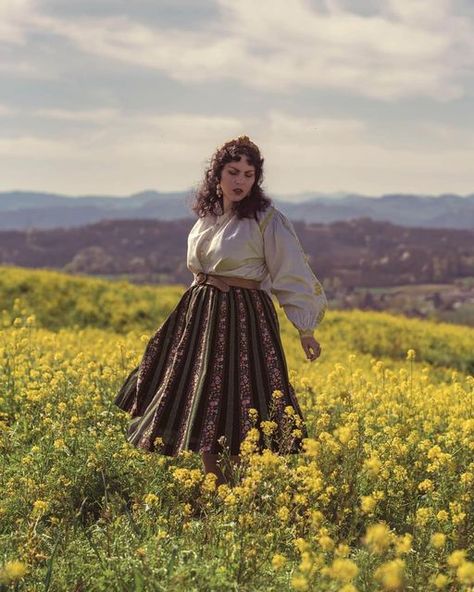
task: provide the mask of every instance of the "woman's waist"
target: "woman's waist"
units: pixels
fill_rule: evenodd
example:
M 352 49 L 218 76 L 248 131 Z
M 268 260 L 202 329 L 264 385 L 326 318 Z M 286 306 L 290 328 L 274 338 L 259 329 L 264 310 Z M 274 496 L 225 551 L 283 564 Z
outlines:
M 198 272 L 194 274 L 194 280 L 193 285 L 200 285 L 204 284 L 213 285 L 219 288 L 223 291 L 229 291 L 229 286 L 240 287 L 254 289 L 262 289 L 261 286 L 262 282 L 258 280 L 235 275 L 227 275 L 214 273 Z

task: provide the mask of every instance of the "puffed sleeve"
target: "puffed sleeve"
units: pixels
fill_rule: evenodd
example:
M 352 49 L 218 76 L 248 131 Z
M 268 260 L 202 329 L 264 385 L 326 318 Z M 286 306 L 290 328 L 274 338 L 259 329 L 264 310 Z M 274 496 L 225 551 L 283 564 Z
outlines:
M 315 329 L 322 320 L 328 307 L 327 299 L 322 286 L 310 267 L 298 237 L 290 220 L 275 207 L 273 213 L 263 231 L 264 252 L 267 267 L 271 280 L 271 293 L 275 295 L 289 320 L 298 331 L 300 336 L 313 335 Z

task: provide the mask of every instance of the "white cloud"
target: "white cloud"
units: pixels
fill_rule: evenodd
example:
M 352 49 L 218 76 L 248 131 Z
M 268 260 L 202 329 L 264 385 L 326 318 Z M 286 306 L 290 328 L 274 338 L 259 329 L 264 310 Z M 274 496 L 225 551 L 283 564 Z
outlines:
M 39 68 L 35 61 L 34 53 L 26 56 L 20 55 L 16 52 L 27 48 L 29 34 L 43 31 L 43 27 L 38 22 L 39 9 L 37 0 L 0 0 L 0 72 L 11 77 L 24 78 L 35 80 L 51 80 L 58 76 L 52 63 L 44 64 Z
M 265 185 L 268 190 L 279 194 L 306 191 L 352 190 L 376 194 L 392 191 L 417 191 L 423 193 L 439 193 L 445 191 L 472 192 L 472 163 L 473 140 L 467 131 L 444 125 L 416 124 L 409 130 L 410 140 L 382 141 L 365 121 L 355 118 L 298 117 L 278 110 L 270 110 L 265 115 L 241 118 L 227 117 L 198 116 L 188 113 L 154 116 L 112 111 L 101 121 L 99 112 L 61 113 L 64 118 L 76 116 L 81 122 L 85 118 L 95 126 L 54 139 L 29 135 L 0 140 L 0 161 L 5 169 L 1 173 L 3 187 L 25 188 L 25 163 L 28 163 L 30 188 L 42 188 L 68 193 L 105 193 L 128 194 L 150 186 L 160 190 L 182 190 L 199 182 L 209 159 L 216 148 L 229 138 L 246 133 L 261 147 L 265 162 Z
M 33 7 L 32 0 L 3 0 L 0 4 L 0 42 L 6 42 L 20 45 L 25 43 L 27 30 L 28 30 L 29 15 Z
M 215 18 L 207 21 L 207 29 L 162 28 L 124 16 L 113 16 L 59 17 L 47 13 L 41 0 L 0 0 L 0 42 L 5 49 L 0 60 L 0 72 L 33 79 L 48 78 L 65 79 L 65 86 L 51 103 L 63 107 L 45 108 L 53 95 L 42 92 L 36 109 L 21 111 L 23 101 L 0 104 L 0 118 L 9 121 L 10 137 L 0 137 L 0 176 L 3 186 L 23 188 L 27 178 L 31 189 L 41 188 L 69 193 L 101 192 L 122 194 L 152 187 L 163 190 L 180 190 L 199 181 L 207 160 L 219 143 L 245 132 L 261 146 L 265 157 L 267 187 L 279 193 L 319 190 L 353 190 L 375 194 L 390 191 L 473 192 L 472 157 L 474 142 L 470 120 L 462 128 L 429 119 L 428 111 L 413 123 L 403 123 L 405 105 L 400 110 L 396 100 L 427 97 L 441 102 L 468 95 L 474 69 L 474 20 L 458 14 L 456 0 L 374 0 L 371 16 L 355 13 L 351 0 L 326 0 L 326 10 L 319 12 L 309 0 L 262 0 L 258 2 L 217 0 Z M 113 83 L 123 71 L 123 85 L 128 85 L 129 68 L 116 69 L 122 65 L 140 68 L 140 78 L 158 71 L 183 84 L 191 106 L 189 111 L 176 113 L 165 97 L 158 115 L 141 110 L 135 95 L 118 96 Z M 224 99 L 213 115 L 198 115 L 191 83 L 235 81 L 236 96 L 253 94 L 247 115 L 238 116 L 228 110 Z M 92 55 L 114 68 L 112 85 L 88 90 L 88 98 L 70 92 L 74 69 L 90 66 Z M 355 93 L 373 99 L 374 116 L 360 117 L 350 101 Z M 315 117 L 300 115 L 299 89 L 313 91 Z M 332 89 L 341 101 L 329 110 L 320 89 Z M 260 102 L 259 91 L 273 91 L 285 109 L 274 108 L 270 97 Z M 62 41 L 70 46 L 63 59 L 55 58 Z M 113 107 L 124 104 L 132 97 L 136 112 Z M 104 107 L 94 109 L 93 96 L 105 97 Z M 393 101 L 393 106 L 377 111 L 380 100 Z M 448 104 L 442 120 L 456 119 Z M 217 89 L 217 101 L 210 97 L 209 105 L 214 109 L 221 97 Z M 363 110 L 368 103 L 356 103 Z M 88 104 L 93 108 L 73 108 Z
M 0 116 L 11 116 L 16 113 L 16 109 L 15 109 L 8 105 L 0 104 Z
M 463 96 L 468 74 L 474 65 L 474 25 L 471 19 L 456 14 L 454 0 L 387 0 L 379 4 L 379 14 L 368 16 L 357 14 L 334 0 L 326 2 L 327 10 L 318 12 L 307 0 L 264 0 L 216 1 L 217 11 L 215 21 L 209 22 L 208 30 L 160 29 L 134 21 L 126 16 L 60 18 L 42 13 L 26 0 L 19 0 L 18 15 L 10 8 L 16 4 L 7 0 L 7 29 L 14 40 L 22 39 L 25 32 L 15 28 L 21 22 L 25 28 L 65 37 L 84 52 L 123 63 L 161 71 L 173 79 L 186 83 L 231 79 L 251 89 L 290 93 L 295 90 L 327 88 L 384 100 L 414 97 L 428 97 L 443 101 Z
M 22 135 L 9 138 L 0 138 L 0 155 L 4 160 L 3 164 L 6 165 L 6 160 L 20 159 L 21 160 L 29 159 L 36 160 L 43 160 L 49 158 L 58 158 L 63 159 L 68 157 L 71 152 L 72 146 L 66 141 L 62 139 L 51 139 L 47 137 L 43 137 L 28 135 Z M 8 176 L 8 171 L 4 170 L 1 175 Z M 78 157 L 77 149 L 72 158 Z
M 381 4 L 382 8 L 388 13 L 395 15 L 404 21 L 415 23 L 431 23 L 437 26 L 453 13 L 454 4 L 452 0 L 386 0 L 386 2 Z
M 112 120 L 116 120 L 120 116 L 120 112 L 118 109 L 106 108 L 100 109 L 83 110 L 51 109 L 38 109 L 31 112 L 32 116 L 49 119 L 75 122 L 78 123 L 83 122 L 101 124 Z
M 0 72 L 9 76 L 9 77 L 22 78 L 29 80 L 51 80 L 59 78 L 59 76 L 55 69 L 53 64 L 46 65 L 42 65 L 41 68 L 34 64 L 33 59 L 18 59 L 14 61 L 9 61 L 4 57 L 0 59 Z

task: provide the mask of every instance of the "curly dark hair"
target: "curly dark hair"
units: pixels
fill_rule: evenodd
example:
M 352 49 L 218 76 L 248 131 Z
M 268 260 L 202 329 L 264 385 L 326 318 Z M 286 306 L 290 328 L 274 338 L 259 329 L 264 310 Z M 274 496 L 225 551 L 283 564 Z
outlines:
M 234 211 L 239 219 L 256 217 L 256 211 L 265 211 L 272 201 L 265 193 L 262 187 L 263 177 L 263 166 L 264 160 L 261 156 L 259 148 L 246 136 L 239 136 L 238 138 L 230 140 L 217 149 L 209 161 L 209 165 L 205 172 L 204 179 L 192 193 L 193 201 L 191 208 L 200 218 L 208 214 L 219 215 L 223 210 L 223 198 L 217 193 L 217 187 L 220 181 L 222 170 L 227 163 L 234 161 L 239 161 L 245 156 L 250 164 L 255 167 L 255 181 L 248 195 L 240 201 L 234 204 Z

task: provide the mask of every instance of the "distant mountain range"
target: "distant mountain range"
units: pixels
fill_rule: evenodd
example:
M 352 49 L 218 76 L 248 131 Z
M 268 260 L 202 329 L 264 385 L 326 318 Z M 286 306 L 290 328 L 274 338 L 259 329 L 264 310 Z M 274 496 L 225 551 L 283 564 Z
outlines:
M 150 190 L 124 197 L 91 195 L 72 197 L 48 193 L 17 191 L 0 193 L 0 229 L 43 229 L 75 227 L 98 222 L 102 220 L 143 219 L 176 220 L 196 217 L 191 209 L 192 197 L 190 191 L 176 192 L 159 192 Z M 357 194 L 345 193 L 324 194 L 309 192 L 292 196 L 270 196 L 276 206 L 293 220 L 306 222 L 329 223 L 360 218 L 369 218 L 375 221 L 384 221 L 403 226 L 433 228 L 474 229 L 474 194 L 463 196 L 448 194 L 432 196 L 401 194 L 388 194 L 375 198 Z

